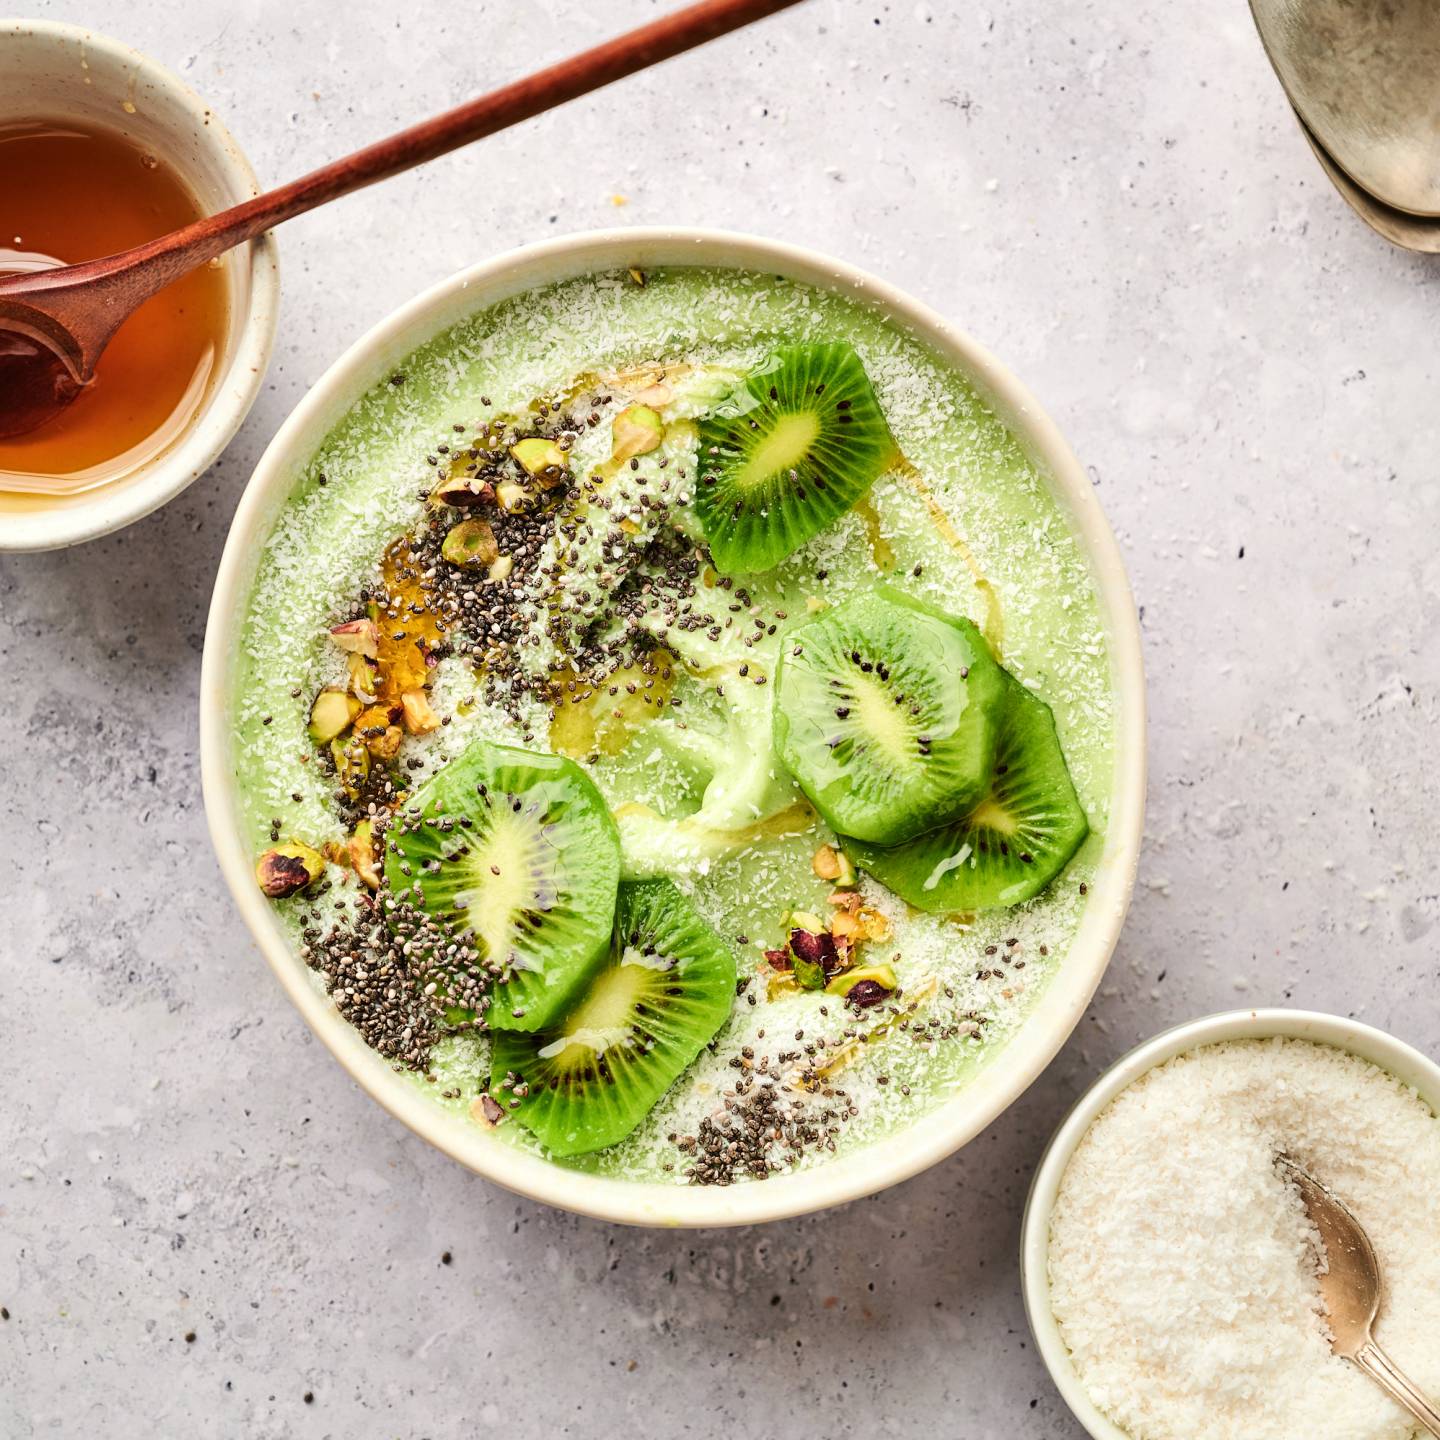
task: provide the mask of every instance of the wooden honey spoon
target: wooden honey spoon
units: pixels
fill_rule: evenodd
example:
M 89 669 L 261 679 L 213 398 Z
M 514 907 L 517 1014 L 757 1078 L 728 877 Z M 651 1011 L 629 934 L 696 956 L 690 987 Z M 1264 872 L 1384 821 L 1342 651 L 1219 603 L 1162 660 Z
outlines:
M 0 439 L 33 430 L 61 413 L 93 377 L 97 360 L 118 328 L 146 300 L 184 274 L 286 220 L 576 98 L 790 6 L 799 0 L 704 0 L 539 71 L 320 168 L 284 186 L 128 250 L 74 265 L 0 277 Z

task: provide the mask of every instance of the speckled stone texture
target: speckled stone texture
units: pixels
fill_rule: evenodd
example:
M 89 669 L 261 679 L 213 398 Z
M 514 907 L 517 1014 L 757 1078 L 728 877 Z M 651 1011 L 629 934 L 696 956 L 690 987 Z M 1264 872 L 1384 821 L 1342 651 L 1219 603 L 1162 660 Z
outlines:
M 987 6 L 815 0 L 795 13 L 284 228 L 281 332 L 267 387 L 229 453 L 185 497 L 123 534 L 64 554 L 0 560 L 0 673 L 4 679 L 0 896 L 0 1436 L 403 1437 L 921 1435 L 1066 1440 L 1081 1436 L 1028 1345 L 1015 1260 L 1021 1203 L 1044 1141 L 1084 1084 L 1124 1049 L 1171 1022 L 1240 1003 L 1289 1002 L 1355 1015 L 1440 1050 L 1437 703 L 1440 674 L 1440 408 L 1436 408 L 1440 265 L 1394 251 L 1352 219 L 1306 152 L 1241 4 L 1035 0 Z M 514 1199 L 457 1167 L 382 1114 L 309 1036 L 235 918 L 206 840 L 198 777 L 195 710 L 206 602 L 230 514 L 266 440 L 331 359 L 392 307 L 462 265 L 540 237 L 613 224 L 670 222 L 747 228 L 822 248 L 885 274 L 990 344 L 1033 386 L 1085 460 L 1124 548 L 1143 615 L 1152 717 L 1149 825 L 1136 903 L 1100 997 L 1056 1065 L 988 1134 L 920 1179 L 836 1213 L 744 1232 L 667 1234 L 619 1230 Z M 658 10 L 645 0 L 387 4 L 266 0 L 179 6 L 164 0 L 81 0 L 19 9 L 116 33 L 170 64 L 219 108 L 267 180 L 279 180 Z

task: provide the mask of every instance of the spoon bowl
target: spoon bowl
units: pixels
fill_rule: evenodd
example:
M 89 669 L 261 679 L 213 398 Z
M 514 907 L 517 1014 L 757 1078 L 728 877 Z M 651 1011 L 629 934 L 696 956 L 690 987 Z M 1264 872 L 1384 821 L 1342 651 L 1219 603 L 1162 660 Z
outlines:
M 1297 113 L 1297 122 L 1322 169 L 1345 201 L 1363 221 L 1385 239 L 1398 247 L 1422 254 L 1440 254 L 1440 219 L 1428 219 L 1391 208 L 1360 187 L 1333 159 Z
M 1430 0 L 1251 0 L 1251 11 L 1273 68 L 1302 121 L 1337 167 L 1384 207 L 1422 217 L 1440 218 L 1440 8 Z
M 83 386 L 60 355 L 40 337 L 0 323 L 0 393 L 6 397 L 0 409 L 0 440 L 28 433 L 51 420 L 78 396 Z
M 73 402 L 94 372 L 82 373 L 80 360 L 67 336 L 43 310 L 36 310 L 21 298 L 7 302 L 3 295 L 7 279 L 17 275 L 42 274 L 59 267 L 45 262 L 8 267 L 0 276 L 0 397 L 0 440 L 24 434 L 41 426 Z
M 1355 1363 L 1434 1435 L 1440 1438 L 1440 1412 L 1398 1368 L 1373 1339 L 1373 1328 L 1383 1300 L 1383 1284 L 1379 1261 L 1366 1231 L 1346 1205 L 1327 1188 L 1286 1155 L 1277 1156 L 1277 1166 L 1297 1190 L 1322 1243 L 1326 1263 L 1318 1278 L 1331 1334 L 1332 1352 Z

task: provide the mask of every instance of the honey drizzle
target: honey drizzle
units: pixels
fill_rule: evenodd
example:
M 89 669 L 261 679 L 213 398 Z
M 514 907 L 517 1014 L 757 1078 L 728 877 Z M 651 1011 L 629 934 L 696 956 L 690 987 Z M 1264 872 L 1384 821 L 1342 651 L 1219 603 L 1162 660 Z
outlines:
M 902 1020 L 908 1019 L 939 992 L 939 981 L 932 976 L 921 982 L 915 990 L 903 992 L 908 1003 L 898 1013 L 878 1023 L 832 1051 L 823 1063 L 801 1071 L 792 1079 L 792 1088 L 805 1091 L 814 1091 L 820 1084 L 851 1064 L 877 1041 L 884 1038 Z
M 999 597 L 994 587 L 981 570 L 968 544 L 955 528 L 949 517 L 916 467 L 903 457 L 893 470 L 921 501 L 932 524 L 943 541 L 961 557 L 985 603 L 985 618 L 980 628 L 998 661 L 1003 655 L 1004 626 Z
M 888 574 L 895 568 L 897 561 L 896 553 L 883 533 L 879 513 L 872 500 L 867 496 L 856 503 L 852 508 L 864 525 L 873 562 L 882 574 Z

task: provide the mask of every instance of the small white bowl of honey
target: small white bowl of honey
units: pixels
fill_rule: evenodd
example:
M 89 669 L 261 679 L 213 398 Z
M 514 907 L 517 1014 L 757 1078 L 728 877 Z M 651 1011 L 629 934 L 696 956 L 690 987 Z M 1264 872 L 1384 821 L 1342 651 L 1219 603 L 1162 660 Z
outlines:
M 167 502 L 207 470 L 244 420 L 262 383 L 274 337 L 279 285 L 273 240 L 267 235 L 176 281 L 143 305 L 118 331 L 101 358 L 94 380 L 59 415 L 25 434 L 0 438 L 0 551 L 45 550 L 79 543 L 124 527 Z M 0 20 L 0 260 L 0 274 L 73 263 L 125 249 L 255 195 L 260 190 L 250 164 L 212 110 L 172 73 L 130 47 L 79 27 L 46 21 Z

